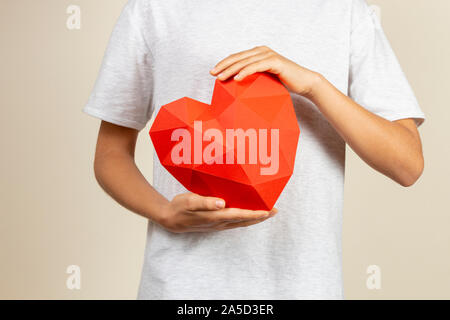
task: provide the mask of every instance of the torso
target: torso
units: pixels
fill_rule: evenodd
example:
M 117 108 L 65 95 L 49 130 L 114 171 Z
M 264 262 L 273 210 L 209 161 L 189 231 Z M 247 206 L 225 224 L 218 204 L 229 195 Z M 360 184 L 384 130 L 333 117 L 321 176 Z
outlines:
M 291 94 L 301 131 L 294 174 L 276 204 L 280 212 L 276 217 L 253 227 L 206 234 L 172 234 L 154 225 L 150 225 L 140 293 L 140 298 L 207 298 L 211 299 L 272 298 L 342 298 L 341 261 L 341 233 L 344 171 L 345 143 L 312 103 L 297 95 Z M 265 45 L 303 66 L 321 73 L 340 90 L 346 94 L 348 83 L 351 0 L 249 1 L 194 1 L 166 0 L 162 1 L 148 1 L 150 8 L 149 23 L 146 36 L 151 48 L 154 62 L 154 80 L 153 103 L 156 113 L 159 107 L 184 96 L 210 103 L 214 81 L 208 70 L 227 55 L 261 45 Z M 154 186 L 168 198 L 186 190 L 163 168 L 155 156 Z

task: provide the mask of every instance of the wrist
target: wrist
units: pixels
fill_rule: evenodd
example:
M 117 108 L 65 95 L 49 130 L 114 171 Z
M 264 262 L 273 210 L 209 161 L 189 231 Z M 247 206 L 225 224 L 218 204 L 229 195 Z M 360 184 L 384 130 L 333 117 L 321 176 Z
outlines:
M 151 220 L 160 225 L 163 226 L 166 224 L 169 216 L 170 208 L 170 201 L 164 198 L 163 200 L 158 202 L 157 205 L 153 206 L 151 212 L 152 210 L 152 214 L 150 214 Z
M 326 79 L 319 73 L 311 71 L 311 75 L 307 89 L 303 95 L 305 97 L 314 102 L 315 98 L 319 95 L 322 90 L 323 85 L 326 81 Z

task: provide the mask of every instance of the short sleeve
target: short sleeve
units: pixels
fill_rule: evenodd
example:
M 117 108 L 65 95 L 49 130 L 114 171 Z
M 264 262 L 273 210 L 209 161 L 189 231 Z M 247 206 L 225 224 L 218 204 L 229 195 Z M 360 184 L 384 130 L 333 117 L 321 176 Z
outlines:
M 88 114 L 108 122 L 138 130 L 143 129 L 151 117 L 152 109 L 151 105 L 152 95 L 152 56 L 144 35 L 143 28 L 144 19 L 142 15 L 146 12 L 138 0 L 131 0 L 125 6 L 115 26 L 109 41 L 95 86 L 83 111 Z
M 351 39 L 350 66 L 349 89 L 349 96 L 362 106 L 377 115 L 391 121 L 409 118 L 413 118 L 419 127 L 423 122 L 425 117 L 409 84 L 382 28 L 379 19 L 373 9 L 368 6 L 365 0 L 354 0 Z

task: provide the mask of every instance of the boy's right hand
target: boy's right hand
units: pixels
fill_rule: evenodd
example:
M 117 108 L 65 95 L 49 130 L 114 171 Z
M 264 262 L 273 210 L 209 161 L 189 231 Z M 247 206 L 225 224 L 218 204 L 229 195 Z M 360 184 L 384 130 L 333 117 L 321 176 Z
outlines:
M 169 231 L 176 233 L 199 232 L 209 232 L 249 226 L 262 222 L 274 216 L 278 212 L 275 208 L 270 211 L 256 211 L 233 208 L 225 208 L 225 201 L 221 199 L 212 197 L 205 197 L 192 193 L 187 193 L 178 195 L 165 205 L 158 220 L 156 222 Z

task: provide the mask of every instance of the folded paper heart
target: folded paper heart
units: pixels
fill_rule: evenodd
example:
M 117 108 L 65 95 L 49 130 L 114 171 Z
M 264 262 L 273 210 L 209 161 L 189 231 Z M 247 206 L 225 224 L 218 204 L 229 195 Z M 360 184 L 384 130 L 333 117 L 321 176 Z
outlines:
M 216 80 L 211 105 L 185 97 L 161 107 L 150 130 L 150 136 L 161 164 L 189 191 L 205 196 L 212 196 L 224 199 L 228 207 L 258 210 L 271 210 L 291 176 L 293 172 L 297 147 L 300 131 L 289 92 L 276 77 L 266 73 L 257 73 L 240 82 L 232 80 L 224 81 Z

